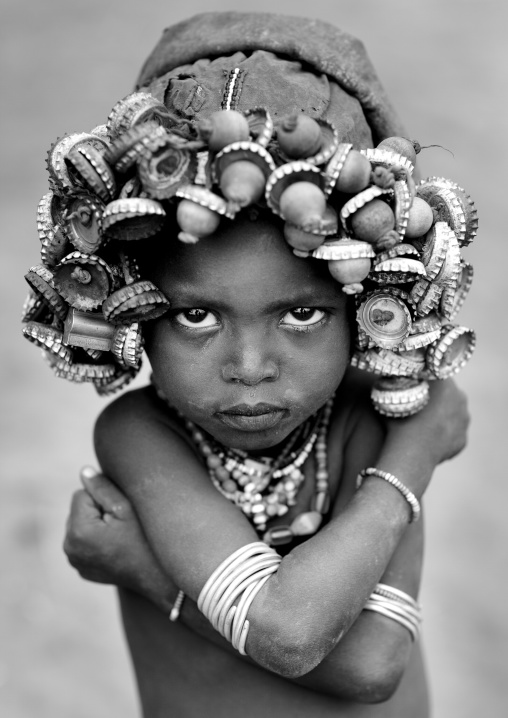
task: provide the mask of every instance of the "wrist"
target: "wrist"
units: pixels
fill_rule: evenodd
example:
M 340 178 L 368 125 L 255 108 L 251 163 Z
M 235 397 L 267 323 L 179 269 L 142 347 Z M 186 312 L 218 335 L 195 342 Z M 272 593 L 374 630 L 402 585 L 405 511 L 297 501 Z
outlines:
M 404 498 L 395 488 L 384 481 L 371 477 L 367 477 L 356 492 L 357 498 L 361 501 L 367 501 L 371 507 L 374 505 L 384 525 L 388 519 L 392 526 L 395 532 L 405 531 L 411 518 L 411 510 L 408 504 Z M 368 510 L 372 518 L 372 507 Z
M 393 474 L 374 467 L 368 467 L 360 472 L 357 478 L 357 489 L 361 487 L 362 483 L 369 478 L 375 478 L 383 480 L 393 487 L 400 495 L 409 507 L 410 513 L 409 522 L 412 523 L 419 520 L 421 512 L 420 502 L 411 490 Z
M 160 610 L 169 615 L 177 596 L 178 591 L 173 582 L 166 579 L 162 572 L 156 575 L 144 576 L 137 590 Z
M 387 439 L 375 464 L 376 468 L 395 475 L 420 501 L 427 487 L 437 463 L 431 453 L 414 440 L 410 443 L 395 438 L 391 440 Z

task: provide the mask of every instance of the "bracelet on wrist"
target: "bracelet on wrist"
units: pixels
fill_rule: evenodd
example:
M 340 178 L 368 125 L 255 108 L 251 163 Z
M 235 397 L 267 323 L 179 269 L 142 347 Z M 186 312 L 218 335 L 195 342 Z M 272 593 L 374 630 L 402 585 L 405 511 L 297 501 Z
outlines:
M 175 622 L 178 620 L 184 599 L 185 599 L 185 594 L 183 590 L 179 590 L 171 611 L 169 615 L 169 619 L 171 622 Z
M 410 523 L 413 523 L 419 520 L 421 512 L 421 508 L 420 503 L 414 493 L 409 490 L 399 479 L 392 474 L 376 468 L 370 467 L 361 471 L 357 478 L 356 488 L 359 489 L 362 484 L 364 479 L 368 477 L 377 477 L 387 482 L 397 489 L 409 505 L 411 512 Z
M 406 628 L 409 632 L 413 641 L 419 638 L 422 619 L 422 608 L 410 595 L 396 588 L 381 583 L 376 586 L 363 609 L 376 612 L 398 623 Z

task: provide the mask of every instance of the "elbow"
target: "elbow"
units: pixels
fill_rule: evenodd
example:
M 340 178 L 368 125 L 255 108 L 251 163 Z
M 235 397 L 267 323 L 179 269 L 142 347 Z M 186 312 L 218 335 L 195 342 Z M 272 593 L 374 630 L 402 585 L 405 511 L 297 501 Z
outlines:
M 355 700 L 361 703 L 372 704 L 381 703 L 389 700 L 396 692 L 406 669 L 409 657 L 408 645 L 406 644 L 397 651 L 383 652 L 372 651 L 370 655 L 364 656 L 364 660 L 352 667 L 352 675 L 355 688 Z
M 320 658 L 313 655 L 311 651 L 308 652 L 299 648 L 284 646 L 279 646 L 277 650 L 264 655 L 261 659 L 255 658 L 264 668 L 286 679 L 297 679 L 307 674 L 320 663 Z
M 308 637 L 303 630 L 296 633 L 292 631 L 287 633 L 273 632 L 266 634 L 249 649 L 249 655 L 258 663 L 268 670 L 277 674 L 286 679 L 297 679 L 312 671 L 323 659 L 335 644 L 328 646 L 324 645 L 314 637 Z
M 382 703 L 388 701 L 395 693 L 401 681 L 404 672 L 405 666 L 391 666 L 383 669 L 383 670 L 359 677 L 357 687 L 355 698 L 359 703 L 370 704 Z

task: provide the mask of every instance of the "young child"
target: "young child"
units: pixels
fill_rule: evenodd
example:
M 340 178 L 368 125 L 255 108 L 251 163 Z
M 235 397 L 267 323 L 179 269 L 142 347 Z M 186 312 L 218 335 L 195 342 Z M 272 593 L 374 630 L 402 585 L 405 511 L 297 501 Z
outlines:
M 133 177 L 118 202 L 133 199 L 130 209 L 102 210 L 102 228 L 123 240 L 138 237 L 153 220 L 146 195 L 168 201 L 168 181 L 185 179 L 177 213 L 157 229 L 122 251 L 125 284 L 99 301 L 101 264 L 91 250 L 55 260 L 48 274 L 32 270 L 32 285 L 56 287 L 75 310 L 61 340 L 55 328 L 34 327 L 32 306 L 25 331 L 60 357 L 52 360 L 59 375 L 92 377 L 100 390 L 121 378 L 96 354 L 93 372 L 64 353 L 68 345 L 98 353 L 97 335 L 123 362 L 127 374 L 138 360 L 140 340 L 127 344 L 128 332 L 140 337 L 127 319 L 144 320 L 145 349 L 153 371 L 153 386 L 123 394 L 100 414 L 95 431 L 96 452 L 104 475 L 83 474 L 86 491 L 75 494 L 66 543 L 68 556 L 86 578 L 113 582 L 121 587 L 122 612 L 145 716 L 376 716 L 428 716 L 427 689 L 418 637 L 421 615 L 417 601 L 424 543 L 419 504 L 436 465 L 464 448 L 467 420 L 464 398 L 450 381 L 434 383 L 422 402 L 413 394 L 415 370 L 387 392 L 409 392 L 420 411 L 408 419 L 380 419 L 369 403 L 370 382 L 348 367 L 355 339 L 353 299 L 342 288 L 361 295 L 365 276 L 349 275 L 338 282 L 322 259 L 307 258 L 310 234 L 322 245 L 334 217 L 284 224 L 295 205 L 282 209 L 292 173 L 310 185 L 316 165 L 291 164 L 270 138 L 266 109 L 276 118 L 296 111 L 333 121 L 341 143 L 366 148 L 399 127 L 359 44 L 325 25 L 276 16 L 227 14 L 200 16 L 169 30 L 143 70 L 140 85 L 168 106 L 171 126 L 179 119 L 168 157 L 164 130 L 127 129 L 106 156 L 120 164 L 130 151 L 137 158 L 145 194 L 140 196 Z M 240 157 L 231 163 L 215 160 L 211 184 L 221 187 L 223 198 L 195 179 L 193 194 L 187 187 L 190 174 L 206 176 L 202 137 L 218 159 L 235 138 L 218 147 L 214 117 L 222 102 L 224 111 L 253 109 L 251 132 L 286 168 L 268 196 L 270 210 L 246 196 L 238 174 L 231 190 L 224 176 L 235 161 L 262 167 L 263 152 L 240 137 Z M 366 327 L 381 348 L 405 342 L 397 333 L 406 316 L 398 287 L 370 312 Z M 373 182 L 369 163 L 370 202 L 412 183 L 404 169 L 381 168 Z M 91 170 L 68 147 L 63 181 L 99 184 Z M 109 131 L 148 109 L 126 101 L 111 112 Z M 400 244 L 395 227 L 384 228 L 371 243 L 379 250 Z M 415 267 L 408 258 L 403 268 L 389 265 L 390 278 L 407 287 Z M 92 151 L 81 152 L 106 187 L 109 175 Z M 444 341 L 428 319 L 410 335 Z M 324 153 L 332 132 L 322 122 L 319 145 L 303 157 Z M 406 344 L 398 357 L 418 363 L 422 345 Z M 67 223 L 93 225 L 93 207 L 86 217 L 67 210 Z M 455 345 L 442 366 L 457 368 L 459 349 Z M 56 149 L 49 155 L 55 175 L 61 178 Z M 87 311 L 94 315 L 94 330 L 86 334 Z M 305 206 L 312 188 L 296 202 L 296 212 Z M 191 128 L 208 116 L 198 139 Z M 205 204 L 206 213 L 197 222 L 193 210 Z M 372 256 L 356 252 L 346 259 L 355 262 Z M 102 302 L 105 322 L 92 312 Z M 163 124 L 164 110 L 151 110 Z M 147 160 L 135 148 L 144 142 Z M 55 242 L 45 252 L 54 258 Z

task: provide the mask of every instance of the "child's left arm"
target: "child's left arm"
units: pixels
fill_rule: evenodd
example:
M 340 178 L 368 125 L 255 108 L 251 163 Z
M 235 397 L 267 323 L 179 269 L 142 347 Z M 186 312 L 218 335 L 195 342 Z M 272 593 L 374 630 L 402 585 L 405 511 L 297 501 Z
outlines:
M 299 683 L 313 689 L 345 699 L 363 703 L 374 703 L 387 700 L 393 695 L 405 671 L 412 649 L 412 639 L 409 631 L 398 623 L 378 613 L 363 610 L 347 633 L 332 652 L 325 657 L 316 669 L 298 679 Z M 403 454 L 394 451 L 394 444 L 399 444 L 398 433 L 406 430 L 401 422 L 395 423 L 392 433 L 384 436 L 378 417 L 365 410 L 348 445 L 345 472 L 350 484 L 346 493 L 334 508 L 334 516 L 339 515 L 348 498 L 354 491 L 353 479 L 361 469 L 367 466 L 382 466 L 391 472 L 402 477 L 406 475 L 408 459 L 419 471 L 432 473 L 433 467 L 424 446 L 413 443 L 411 450 Z M 417 598 L 420 585 L 423 557 L 423 520 L 409 525 L 397 547 L 380 581 Z
M 76 492 L 73 501 L 65 545 L 65 549 L 71 562 L 85 579 L 112 583 L 133 590 L 152 601 L 164 613 L 169 614 L 176 596 L 177 588 L 161 569 L 146 540 L 129 501 L 114 484 L 101 475 L 91 476 L 89 471 L 82 479 L 87 490 Z M 363 611 L 335 649 L 311 673 L 293 680 L 301 685 L 342 699 L 368 703 L 387 700 L 395 690 L 403 674 L 411 649 L 411 639 L 407 630 L 394 622 L 375 613 Z M 409 526 L 397 548 L 381 581 L 417 596 L 422 562 L 423 527 L 421 522 Z M 228 651 L 243 659 L 212 627 L 190 599 L 186 597 L 179 619 L 189 628 Z M 376 440 L 382 436 L 377 426 L 364 422 L 364 429 L 369 431 L 371 445 L 375 446 Z
M 338 516 L 355 490 L 354 478 L 365 466 L 373 466 L 394 474 L 404 480 L 414 472 L 430 476 L 438 464 L 453 457 L 465 447 L 469 416 L 464 395 L 452 381 L 434 383 L 431 389 L 431 402 L 422 412 L 405 420 L 384 420 L 385 435 L 377 415 L 364 405 L 358 415 L 359 419 L 346 449 L 344 479 L 350 483 L 346 495 L 335 504 L 334 515 Z M 297 681 L 317 690 L 360 702 L 374 702 L 386 700 L 392 695 L 401 680 L 411 654 L 412 640 L 409 631 L 398 623 L 377 613 L 363 610 L 334 651 L 324 658 L 318 667 Z M 416 599 L 419 591 L 423 559 L 424 531 L 423 520 L 410 524 L 398 545 L 382 577 L 380 582 L 401 590 Z
M 87 482 L 87 492 L 80 492 L 75 496 L 67 533 L 66 550 L 70 559 L 84 577 L 126 586 L 152 600 L 162 610 L 168 614 L 176 594 L 176 587 L 163 574 L 141 533 L 135 515 L 128 511 L 129 501 L 106 479 L 100 476 Z M 437 463 L 454 455 L 464 446 L 467 417 L 464 400 L 451 383 L 440 383 L 429 410 L 411 420 L 388 422 L 386 438 L 378 421 L 370 412 L 362 412 L 361 419 L 348 445 L 345 473 L 350 477 L 350 493 L 354 492 L 355 473 L 367 465 L 376 465 L 402 477 L 409 471 L 432 472 Z M 393 693 L 404 671 L 411 650 L 411 639 L 407 630 L 395 622 L 374 613 L 363 611 L 335 649 L 310 673 L 296 680 L 310 688 L 345 699 L 367 702 L 385 700 Z M 417 597 L 422 563 L 423 529 L 421 522 L 409 526 L 393 555 L 381 581 Z M 180 619 L 190 628 L 228 650 L 233 650 L 211 627 L 190 600 L 186 599 Z M 131 563 L 125 567 L 125 555 L 131 553 L 139 559 L 138 568 Z M 94 518 L 90 494 L 102 509 Z M 436 410 L 442 420 L 429 432 L 435 422 Z M 112 515 L 110 522 L 104 522 L 100 515 Z M 340 514 L 342 506 L 337 502 L 335 512 Z M 134 543 L 134 553 L 124 549 Z M 112 506 L 117 506 L 116 516 Z

